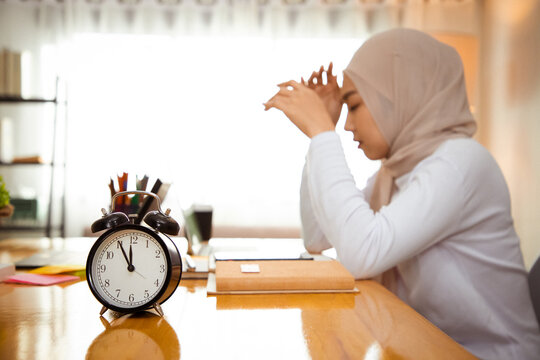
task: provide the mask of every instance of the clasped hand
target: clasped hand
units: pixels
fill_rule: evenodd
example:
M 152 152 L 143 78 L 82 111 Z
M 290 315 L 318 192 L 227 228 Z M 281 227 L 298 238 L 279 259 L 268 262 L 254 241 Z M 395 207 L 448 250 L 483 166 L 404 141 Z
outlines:
M 330 63 L 328 70 L 324 70 L 323 65 L 318 72 L 313 72 L 310 78 L 306 81 L 302 78 L 300 83 L 293 80 L 278 84 L 279 90 L 272 98 L 265 103 L 265 111 L 274 108 L 281 110 L 304 134 L 311 138 L 321 132 L 334 130 L 341 112 L 342 103 L 336 77 L 332 73 L 332 63 Z M 327 84 L 323 83 L 323 73 L 326 72 Z

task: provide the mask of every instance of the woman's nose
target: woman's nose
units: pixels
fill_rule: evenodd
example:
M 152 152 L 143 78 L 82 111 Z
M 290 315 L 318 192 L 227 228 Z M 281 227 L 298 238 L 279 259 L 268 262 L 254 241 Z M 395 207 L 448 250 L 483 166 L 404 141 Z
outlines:
M 350 117 L 349 113 L 346 118 L 346 120 L 344 128 L 346 131 L 350 131 L 352 132 L 354 131 L 354 127 L 352 126 L 352 122 L 350 118 Z

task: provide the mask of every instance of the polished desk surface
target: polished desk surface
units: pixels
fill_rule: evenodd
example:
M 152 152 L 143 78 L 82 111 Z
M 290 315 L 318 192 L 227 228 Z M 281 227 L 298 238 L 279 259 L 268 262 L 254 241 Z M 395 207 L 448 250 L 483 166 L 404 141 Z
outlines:
M 107 311 L 102 318 L 98 315 L 102 305 L 92 296 L 86 281 L 80 281 L 45 287 L 0 283 L 0 358 L 5 359 L 179 359 L 336 359 L 463 359 L 474 358 L 466 350 L 376 282 L 370 281 L 357 281 L 358 294 L 299 294 L 206 296 L 206 280 L 182 280 L 178 289 L 162 307 L 165 314 L 162 318 L 151 312 L 122 316 Z M 88 250 L 95 239 L 0 239 L 0 263 L 14 262 L 41 249 Z

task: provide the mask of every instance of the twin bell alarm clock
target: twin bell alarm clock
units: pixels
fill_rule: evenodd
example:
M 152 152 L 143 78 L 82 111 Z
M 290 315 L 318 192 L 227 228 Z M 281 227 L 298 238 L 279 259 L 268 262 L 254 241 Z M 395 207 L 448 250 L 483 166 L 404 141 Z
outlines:
M 182 263 L 179 251 L 168 235 L 177 235 L 180 229 L 179 224 L 169 215 L 170 211 L 162 212 L 159 197 L 155 194 L 144 191 L 125 191 L 114 194 L 111 201 L 111 209 L 114 209 L 116 197 L 134 194 L 154 197 L 158 210 L 150 211 L 145 215 L 141 224 L 136 224 L 129 219 L 136 219 L 133 215 L 129 217 L 123 212 L 108 212 L 102 208 L 103 216 L 92 224 L 92 232 L 107 230 L 96 240 L 89 253 L 86 265 L 87 281 L 92 293 L 103 306 L 101 316 L 109 309 L 122 313 L 131 313 L 153 308 L 160 316 L 164 316 L 160 305 L 174 293 L 180 281 L 182 273 Z

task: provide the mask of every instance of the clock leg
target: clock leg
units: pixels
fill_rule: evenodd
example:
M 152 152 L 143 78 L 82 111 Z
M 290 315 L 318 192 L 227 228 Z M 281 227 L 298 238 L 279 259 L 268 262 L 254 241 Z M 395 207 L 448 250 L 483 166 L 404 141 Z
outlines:
M 100 316 L 104 314 L 108 309 L 107 307 L 103 306 L 100 312 Z
M 159 303 L 155 303 L 153 306 L 156 312 L 157 312 L 162 318 L 164 314 Z
M 100 316 L 100 320 L 106 329 L 109 329 L 111 327 L 109 322 L 102 316 Z

